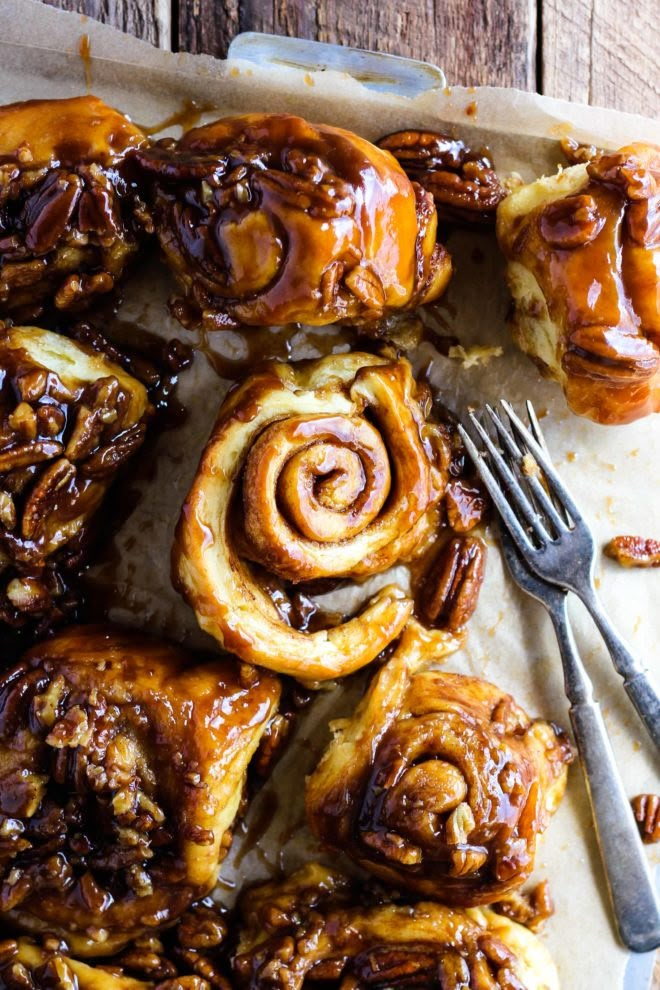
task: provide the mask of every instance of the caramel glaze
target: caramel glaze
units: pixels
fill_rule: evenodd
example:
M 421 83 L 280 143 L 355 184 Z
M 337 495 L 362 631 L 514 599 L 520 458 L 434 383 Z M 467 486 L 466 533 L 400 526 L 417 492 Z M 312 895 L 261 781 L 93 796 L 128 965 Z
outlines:
M 258 326 L 298 322 L 322 326 L 342 320 L 376 324 L 387 311 L 416 306 L 441 294 L 452 269 L 446 250 L 435 243 L 436 217 L 431 196 L 410 182 L 391 156 L 350 132 L 282 114 L 254 114 L 220 120 L 188 132 L 178 143 L 168 139 L 151 149 L 139 149 L 133 156 L 151 189 L 154 222 L 166 257 L 186 295 L 172 304 L 175 315 L 186 325 L 215 330 L 241 323 Z
M 473 150 L 460 139 L 429 131 L 408 130 L 396 132 L 380 139 L 377 146 L 389 151 L 397 160 L 411 180 L 418 182 L 433 196 L 439 218 L 449 222 L 469 225 L 494 223 L 497 206 L 506 195 L 506 191 L 500 182 L 487 147 Z M 476 112 L 476 104 L 471 103 L 466 111 L 473 107 L 472 113 Z
M 127 153 L 146 143 L 145 135 L 124 116 L 92 95 L 65 100 L 28 101 L 0 107 L 0 316 L 11 314 L 17 320 L 33 319 L 45 309 L 78 310 L 113 289 L 138 249 L 138 240 L 146 222 L 136 188 L 125 169 Z
M 87 548 L 92 520 L 115 474 L 141 445 L 151 411 L 145 387 L 118 366 L 85 344 L 73 342 L 39 328 L 0 328 L 0 559 L 3 565 L 0 580 L 0 622 L 19 627 L 29 624 L 45 628 L 67 617 L 74 605 L 68 585 L 80 569 Z
M 100 965 L 73 958 L 66 943 L 54 936 L 6 938 L 0 941 L 0 990 L 126 990 L 231 990 L 226 946 L 228 931 L 226 912 L 208 897 L 191 906 L 172 928 L 137 938 L 125 951 Z
M 510 696 L 488 682 L 466 676 L 419 668 L 437 657 L 437 648 L 414 622 L 407 627 L 394 654 L 377 673 L 355 714 L 343 724 L 307 783 L 307 817 L 313 833 L 328 846 L 349 854 L 359 865 L 394 886 L 463 906 L 489 903 L 525 881 L 533 867 L 536 841 L 562 797 L 572 753 L 566 736 L 555 726 L 540 720 L 532 721 Z
M 558 986 L 553 964 L 533 935 L 491 912 L 458 910 L 433 902 L 400 904 L 368 890 L 365 886 L 317 863 L 310 863 L 291 875 L 250 889 L 239 900 L 242 919 L 238 949 L 232 965 L 238 986 L 247 990 L 264 990 L 275 985 L 300 990 L 304 987 L 344 987 L 356 990 L 379 987 L 406 990 L 423 987 L 429 990 L 478 990 L 489 987 L 511 990 Z
M 0 678 L 0 809 L 5 837 L 0 857 L 3 878 L 0 905 L 8 921 L 32 932 L 48 931 L 66 939 L 75 955 L 105 955 L 115 952 L 136 936 L 172 922 L 196 899 L 212 890 L 240 800 L 248 761 L 279 700 L 279 683 L 272 676 L 218 657 L 199 664 L 187 653 L 143 636 L 110 627 L 86 626 L 71 628 L 28 652 L 20 664 Z
M 627 423 L 660 409 L 660 304 L 658 292 L 658 270 L 660 262 L 660 149 L 638 143 L 611 154 L 602 153 L 588 163 L 574 167 L 584 171 L 584 181 L 571 195 L 548 202 L 515 217 L 511 226 L 501 225 L 500 242 L 509 260 L 523 264 L 537 279 L 555 329 L 558 367 L 548 372 L 561 380 L 572 411 L 604 424 Z M 523 343 L 524 349 L 533 349 L 533 342 Z

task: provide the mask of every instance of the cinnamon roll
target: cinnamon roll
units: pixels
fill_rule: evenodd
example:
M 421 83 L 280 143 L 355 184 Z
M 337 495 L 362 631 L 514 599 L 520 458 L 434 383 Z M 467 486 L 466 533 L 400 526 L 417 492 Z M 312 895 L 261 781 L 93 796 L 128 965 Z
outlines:
M 0 990 L 41 990 L 46 987 L 56 990 L 231 990 L 233 984 L 230 979 L 224 944 L 227 936 L 227 923 L 222 910 L 208 898 L 191 907 L 170 930 L 137 938 L 121 955 L 112 958 L 85 962 L 72 956 L 69 947 L 61 940 L 48 935 L 37 940 L 24 937 L 3 939 L 0 943 Z
M 469 225 L 494 224 L 497 207 L 508 193 L 499 180 L 488 148 L 471 149 L 462 140 L 432 131 L 407 130 L 393 133 L 380 139 L 377 144 L 394 156 L 411 180 L 419 183 L 432 195 L 440 219 Z
M 182 511 L 173 548 L 173 574 L 178 587 L 196 613 L 200 626 L 240 658 L 307 680 L 322 680 L 344 675 L 367 664 L 399 634 L 412 612 L 413 601 L 396 586 L 383 587 L 357 617 L 318 630 L 296 628 L 287 585 L 324 581 L 367 578 L 426 549 L 438 534 L 451 457 L 450 428 L 427 420 L 428 396 L 415 382 L 408 361 L 353 352 L 295 365 L 272 363 L 252 375 L 225 399 Z M 447 649 L 457 642 L 447 635 Z
M 66 940 L 74 956 L 102 956 L 114 953 L 136 937 L 169 924 L 214 887 L 242 795 L 247 765 L 278 703 L 279 683 L 275 677 L 218 657 L 199 664 L 189 654 L 149 638 L 110 627 L 73 627 L 30 650 L 18 665 L 0 677 L 0 907 L 6 923 L 31 934 L 49 933 Z
M 415 306 L 440 296 L 451 274 L 451 262 L 445 249 L 436 243 L 436 213 L 431 196 L 410 180 L 392 157 L 353 133 L 286 114 L 251 114 L 223 119 L 187 132 L 180 141 L 138 150 L 136 157 L 149 185 L 154 222 L 166 260 L 182 286 L 184 296 L 172 304 L 175 315 L 186 325 L 213 330 L 242 323 L 257 326 L 300 322 L 321 326 L 344 320 L 372 325 L 389 312 Z
M 499 243 L 508 261 L 507 277 L 515 306 L 512 329 L 515 340 L 547 374 L 561 384 L 572 411 L 603 424 L 623 424 L 660 410 L 660 298 L 657 275 L 660 268 L 660 148 L 636 143 L 613 153 L 597 153 L 595 157 L 518 189 L 503 201 L 498 209 L 497 230 Z
M 127 154 L 145 143 L 145 134 L 126 117 L 92 95 L 63 100 L 34 100 L 0 107 L 0 314 L 23 320 L 36 318 L 45 307 L 66 310 L 82 308 L 95 298 L 113 289 L 137 250 L 139 231 L 146 221 L 132 182 L 122 173 Z
M 19 627 L 29 620 L 47 623 L 67 612 L 68 578 L 79 568 L 93 517 L 118 470 L 142 444 L 151 410 L 146 390 L 140 382 L 102 354 L 58 334 L 35 327 L 0 327 L 0 622 Z
M 367 870 L 398 887 L 462 906 L 489 903 L 525 881 L 533 867 L 537 836 L 545 829 L 563 794 L 572 748 L 559 728 L 541 720 L 532 721 L 508 694 L 484 680 L 422 667 L 434 658 L 434 636 L 414 623 L 408 625 L 392 658 L 378 672 L 353 716 L 332 726 L 336 735 L 307 782 L 307 815 L 312 830 L 324 843 L 347 853 Z
M 401 904 L 368 899 L 356 883 L 317 864 L 310 864 L 282 881 L 265 884 L 244 894 L 241 903 L 243 922 L 234 969 L 239 986 L 248 990 L 264 990 L 274 986 L 297 990 L 319 985 L 356 990 L 378 987 L 407 990 L 417 987 L 439 990 L 483 990 L 490 987 L 505 990 L 559 990 L 558 974 L 551 958 L 540 940 L 524 927 L 487 909 L 454 909 L 435 902 Z

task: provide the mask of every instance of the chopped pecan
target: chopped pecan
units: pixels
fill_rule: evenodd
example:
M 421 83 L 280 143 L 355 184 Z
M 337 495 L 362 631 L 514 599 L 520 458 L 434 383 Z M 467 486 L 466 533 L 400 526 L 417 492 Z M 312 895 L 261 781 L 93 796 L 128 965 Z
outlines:
M 636 536 L 623 535 L 612 538 L 604 548 L 604 553 L 624 567 L 660 567 L 660 541 L 655 539 Z
M 568 137 L 563 137 L 560 142 L 562 150 L 567 160 L 570 165 L 581 164 L 587 163 L 604 152 L 593 144 L 589 145 L 581 144 L 572 138 Z
M 432 194 L 439 216 L 445 219 L 467 223 L 494 223 L 497 205 L 507 195 L 495 171 L 488 149 L 471 150 L 464 142 L 436 132 L 410 130 L 397 132 L 380 139 L 377 145 L 393 154 L 409 177 L 418 182 Z
M 631 801 L 633 810 L 643 841 L 649 844 L 660 841 L 660 796 L 653 794 L 641 794 L 634 797 Z
M 482 519 L 488 503 L 484 490 L 477 481 L 468 481 L 463 478 L 453 478 L 448 483 L 445 495 L 448 524 L 455 533 L 464 533 L 474 528 Z
M 553 247 L 567 250 L 588 244 L 598 236 L 605 223 L 605 215 L 599 212 L 596 201 L 592 195 L 583 194 L 556 200 L 544 208 L 540 220 L 539 230 L 545 241 Z
M 506 893 L 503 898 L 492 905 L 497 912 L 526 927 L 535 932 L 540 931 L 548 918 L 554 914 L 554 904 L 550 892 L 549 885 L 547 879 L 540 882 L 528 891 L 522 891 L 512 890 Z
M 457 536 L 444 547 L 426 578 L 420 604 L 420 611 L 423 619 L 432 625 L 441 627 L 453 632 L 462 628 L 474 613 L 485 572 L 486 547 L 482 540 L 476 537 Z

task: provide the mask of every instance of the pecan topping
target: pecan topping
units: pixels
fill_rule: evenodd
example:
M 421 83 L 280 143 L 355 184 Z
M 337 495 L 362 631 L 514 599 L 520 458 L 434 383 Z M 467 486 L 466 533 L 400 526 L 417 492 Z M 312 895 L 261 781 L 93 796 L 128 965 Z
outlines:
M 0 363 L 4 372 L 0 386 L 0 559 L 4 562 L 0 578 L 0 621 L 18 628 L 25 625 L 28 615 L 37 627 L 61 620 L 76 604 L 67 587 L 81 565 L 91 520 L 118 468 L 140 447 L 151 411 L 144 386 L 117 366 L 85 346 L 40 328 L 0 328 Z
M 270 987 L 300 988 L 319 984 L 355 990 L 386 987 L 390 990 L 477 990 L 488 987 L 504 990 L 525 990 L 531 971 L 520 950 L 523 944 L 538 968 L 538 986 L 558 987 L 556 971 L 540 942 L 490 910 L 467 912 L 430 901 L 401 905 L 317 864 L 311 864 L 278 881 L 257 886 L 242 895 L 239 904 L 242 921 L 234 971 L 238 986 L 247 990 L 266 990 Z
M 81 309 L 98 295 L 112 291 L 137 251 L 141 234 L 140 203 L 133 184 L 125 176 L 127 150 L 145 142 L 144 135 L 122 115 L 92 96 L 66 100 L 47 100 L 13 104 L 0 109 L 0 314 L 31 320 L 45 309 Z M 31 147 L 16 142 L 22 137 Z
M 457 536 L 446 544 L 425 580 L 421 595 L 420 610 L 423 619 L 430 624 L 456 632 L 468 622 L 475 610 L 485 572 L 486 546 L 480 538 Z
M 173 922 L 215 885 L 218 867 L 228 848 L 232 824 L 250 757 L 278 703 L 279 683 L 263 670 L 249 687 L 242 687 L 236 665 L 221 659 L 195 665 L 193 657 L 157 641 L 108 627 L 71 627 L 34 648 L 0 679 L 0 764 L 4 767 L 0 792 L 0 908 L 20 930 L 51 932 L 66 940 L 74 954 L 96 955 L 95 942 L 102 942 L 105 954 L 116 952 L 158 926 Z M 226 932 L 221 918 L 201 906 L 180 930 L 179 949 L 190 954 L 183 972 L 199 975 L 207 950 L 218 945 Z M 163 975 L 174 976 L 180 971 L 164 968 Z
M 377 145 L 393 154 L 410 178 L 418 182 L 432 194 L 439 216 L 444 219 L 466 223 L 494 223 L 496 207 L 507 194 L 495 171 L 488 149 L 472 150 L 462 141 L 434 132 L 410 130 L 397 132 L 380 139 Z
M 545 207 L 540 218 L 540 233 L 549 244 L 556 248 L 567 249 L 577 248 L 588 243 L 598 236 L 605 223 L 605 216 L 599 215 L 597 203 L 592 196 L 582 194 L 558 200 Z
M 306 809 L 311 830 L 325 845 L 348 854 L 364 869 L 397 888 L 462 906 L 489 903 L 522 884 L 532 871 L 538 835 L 545 829 L 563 793 L 572 750 L 564 734 L 552 724 L 530 718 L 511 697 L 487 681 L 430 668 L 447 654 L 451 632 L 425 629 L 411 619 L 395 650 L 374 676 L 363 699 L 351 717 L 333 725 L 333 739 L 307 782 Z
M 185 297 L 171 300 L 172 312 L 184 325 L 214 330 L 237 325 L 259 326 L 300 322 L 320 326 L 340 322 L 358 323 L 377 336 L 389 314 L 414 307 L 441 295 L 451 274 L 451 261 L 445 248 L 436 243 L 437 216 L 432 197 L 406 177 L 387 154 L 350 132 L 283 114 L 252 114 L 222 119 L 187 132 L 178 142 L 167 141 L 138 152 L 135 157 L 148 193 L 154 225 L 167 260 L 182 287 Z
M 650 844 L 660 841 L 660 796 L 653 794 L 639 794 L 630 801 L 643 841 Z
M 660 541 L 654 539 L 628 535 L 622 535 L 612 538 L 604 548 L 604 553 L 624 567 L 660 567 Z

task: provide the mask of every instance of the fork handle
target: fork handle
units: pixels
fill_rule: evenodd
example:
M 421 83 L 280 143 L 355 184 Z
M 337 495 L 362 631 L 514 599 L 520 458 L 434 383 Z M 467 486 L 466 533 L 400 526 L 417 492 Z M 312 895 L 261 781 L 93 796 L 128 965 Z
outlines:
M 653 885 L 652 877 L 632 810 L 619 775 L 599 704 L 592 701 L 571 707 L 570 716 L 575 738 L 580 754 L 584 777 L 594 819 L 597 839 L 601 854 L 617 926 L 622 940 L 633 952 L 647 952 L 660 946 L 660 907 Z
M 591 587 L 577 592 L 589 611 L 601 634 L 612 659 L 614 667 L 624 680 L 624 688 L 655 745 L 660 749 L 660 699 L 657 688 L 648 672 L 641 665 L 628 646 L 616 631 L 608 617 L 596 592 Z
M 623 786 L 599 705 L 593 698 L 591 683 L 578 652 L 570 627 L 565 599 L 554 607 L 547 605 L 557 635 L 563 666 L 566 692 L 570 705 L 569 713 L 580 758 L 616 923 L 623 943 L 635 952 L 648 951 L 660 945 L 660 907 L 634 816 Z

